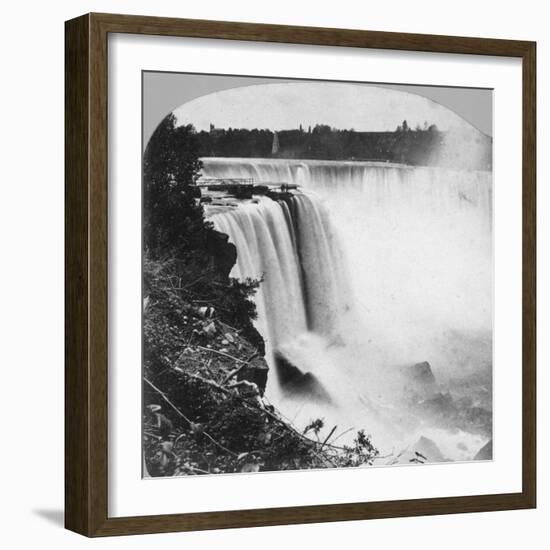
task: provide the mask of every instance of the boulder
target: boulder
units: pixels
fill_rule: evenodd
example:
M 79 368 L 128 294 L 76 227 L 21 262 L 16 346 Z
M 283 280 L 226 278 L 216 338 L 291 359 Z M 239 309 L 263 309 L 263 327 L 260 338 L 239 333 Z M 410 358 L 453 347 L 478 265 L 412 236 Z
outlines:
M 492 460 L 493 456 L 493 442 L 491 438 L 481 449 L 480 449 L 476 455 L 475 455 L 473 460 Z
M 389 463 L 390 465 L 399 464 L 421 464 L 447 462 L 448 460 L 442 453 L 434 441 L 422 435 L 415 444 L 411 445 L 399 453 L 396 457 L 391 459 Z
M 446 462 L 447 460 L 442 453 L 439 448 L 434 441 L 422 435 L 417 442 L 412 448 L 415 453 L 419 453 L 427 459 L 425 461 L 429 463 Z
M 214 337 L 216 333 L 217 332 L 216 327 L 214 322 L 210 322 L 203 327 L 203 332 L 210 338 Z
M 424 386 L 431 386 L 435 384 L 436 380 L 431 368 L 431 365 L 426 361 L 424 361 L 402 369 L 402 371 L 406 377 L 416 384 Z
M 261 356 L 250 361 L 247 366 L 240 370 L 237 375 L 237 380 L 245 380 L 256 384 L 262 396 L 264 394 L 267 382 L 269 368 Z
M 195 185 L 189 185 L 188 187 L 187 185 L 186 193 L 191 197 L 198 199 L 200 199 L 202 195 L 201 188 Z
M 309 372 L 303 372 L 279 352 L 275 352 L 274 357 L 279 381 L 284 390 L 290 394 L 299 394 L 306 395 L 312 400 L 324 403 L 331 403 L 332 400 L 328 392 L 315 376 Z
M 455 418 L 459 413 L 458 409 L 451 393 L 447 391 L 446 393 L 439 392 L 424 400 L 418 404 L 420 410 L 437 418 L 441 421 L 444 419 Z
M 237 260 L 237 250 L 234 244 L 229 242 L 229 237 L 225 234 L 215 230 L 211 230 L 207 234 L 206 248 L 213 260 L 215 267 L 222 277 L 228 277 L 230 272 Z

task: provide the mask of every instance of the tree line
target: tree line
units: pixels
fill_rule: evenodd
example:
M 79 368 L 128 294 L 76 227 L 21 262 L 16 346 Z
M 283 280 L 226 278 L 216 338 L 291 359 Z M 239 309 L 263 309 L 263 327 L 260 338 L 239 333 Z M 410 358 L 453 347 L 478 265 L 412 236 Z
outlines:
M 425 123 L 422 127 L 410 128 L 406 120 L 393 131 L 369 132 L 356 131 L 352 129 L 336 129 L 324 124 L 318 124 L 313 127 L 284 130 L 277 132 L 277 145 L 274 150 L 274 132 L 267 129 L 238 129 L 234 128 L 220 129 L 211 126 L 210 131 L 202 131 L 197 133 L 200 157 L 236 157 L 343 160 L 375 160 L 425 166 L 450 164 L 448 158 L 442 159 L 435 154 L 446 139 L 446 132 L 440 131 L 437 126 Z M 485 170 L 491 168 L 491 139 L 480 134 L 475 139 L 485 152 L 475 158 L 459 158 L 464 168 Z

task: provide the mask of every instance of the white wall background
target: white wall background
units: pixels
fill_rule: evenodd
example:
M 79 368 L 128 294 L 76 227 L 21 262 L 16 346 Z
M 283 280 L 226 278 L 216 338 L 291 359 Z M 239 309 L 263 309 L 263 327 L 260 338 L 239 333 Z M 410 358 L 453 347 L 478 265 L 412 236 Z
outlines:
M 541 285 L 548 272 L 550 253 L 542 254 L 550 229 L 550 194 L 543 184 L 549 173 L 543 153 L 550 147 L 548 112 L 550 66 L 546 54 L 550 46 L 547 24 L 550 17 L 544 2 L 533 0 L 514 2 L 467 0 L 444 2 L 433 0 L 366 2 L 347 0 L 327 3 L 292 0 L 277 0 L 273 2 L 208 0 L 187 3 L 164 0 L 102 0 L 51 2 L 21 0 L 8 3 L 2 9 L 0 111 L 1 168 L 0 233 L 2 255 L 0 313 L 0 359 L 3 391 L 0 456 L 2 479 L 0 484 L 2 524 L 0 539 L 6 548 L 97 548 L 138 549 L 160 544 L 163 548 L 253 548 L 268 549 L 313 547 L 319 550 L 345 544 L 361 548 L 421 548 L 425 550 L 547 548 L 550 513 L 550 485 L 544 462 L 548 460 L 550 435 L 546 427 L 550 411 L 543 398 L 550 393 L 550 378 L 544 371 L 550 348 L 543 341 L 550 302 Z M 120 538 L 91 541 L 62 530 L 63 484 L 63 48 L 63 20 L 91 11 L 259 22 L 538 40 L 539 262 L 539 510 L 402 519 Z

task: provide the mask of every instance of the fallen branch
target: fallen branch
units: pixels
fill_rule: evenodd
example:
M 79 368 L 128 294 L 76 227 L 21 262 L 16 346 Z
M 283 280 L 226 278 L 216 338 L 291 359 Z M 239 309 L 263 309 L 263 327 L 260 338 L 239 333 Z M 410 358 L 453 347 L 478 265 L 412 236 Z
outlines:
M 186 465 L 185 470 L 188 470 L 193 473 L 197 473 L 211 475 L 213 472 L 208 471 L 197 467 L 187 466 Z
M 235 376 L 242 370 L 248 366 L 248 363 L 243 363 L 238 367 L 230 372 L 222 381 L 221 384 L 224 385 L 232 378 Z
M 249 365 L 252 360 L 258 356 L 258 352 L 256 352 L 251 356 L 241 365 L 235 369 L 230 372 L 222 381 L 221 384 L 224 385 L 233 377 L 237 375 L 238 373 Z
M 195 347 L 207 351 L 215 353 L 221 355 L 225 357 L 241 363 L 248 364 L 248 361 L 235 357 L 225 352 L 224 352 L 210 348 L 204 347 L 199 345 Z
M 260 393 L 258 386 L 254 383 L 247 380 L 240 380 L 242 381 L 235 382 L 229 385 L 228 388 L 232 389 L 243 386 L 252 389 L 258 396 Z
M 161 396 L 168 405 L 182 418 L 191 426 L 195 424 L 188 418 L 188 417 L 177 408 L 163 392 L 150 381 L 144 377 L 144 381 Z M 226 452 L 234 456 L 238 456 L 238 453 L 236 453 L 227 448 L 217 441 L 209 434 L 205 431 L 200 432 L 214 444 Z
M 390 458 L 394 456 L 393 452 L 392 452 L 385 455 L 379 455 L 372 457 L 372 460 L 376 460 Z
M 209 358 L 207 363 L 201 362 L 212 378 L 214 378 L 214 374 L 210 368 L 211 362 L 212 362 L 212 358 Z
M 335 425 L 329 433 L 321 445 L 319 449 L 320 452 L 336 430 L 337 426 Z
M 267 409 L 244 398 L 237 393 L 226 387 L 222 386 L 215 382 L 204 378 L 198 375 L 186 372 L 181 369 L 176 369 L 181 373 L 185 375 L 209 385 L 217 390 L 237 399 L 250 406 L 261 410 L 269 417 L 290 432 L 304 441 L 317 447 L 321 443 L 307 437 L 298 431 L 286 421 L 282 419 Z M 346 450 L 342 447 L 338 447 L 326 442 L 325 446 L 338 450 Z

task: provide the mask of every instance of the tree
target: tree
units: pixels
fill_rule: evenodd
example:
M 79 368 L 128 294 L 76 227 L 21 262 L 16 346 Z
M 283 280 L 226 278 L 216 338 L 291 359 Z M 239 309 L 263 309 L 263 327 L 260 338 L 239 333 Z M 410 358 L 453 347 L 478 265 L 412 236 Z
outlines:
M 157 257 L 171 250 L 192 247 L 197 244 L 195 240 L 204 238 L 204 221 L 202 208 L 195 200 L 200 191 L 195 185 L 202 165 L 198 155 L 199 145 L 193 125 L 183 125 L 176 128 L 176 118 L 172 113 L 162 121 L 153 134 L 145 151 L 143 167 L 144 191 L 143 197 L 144 233 L 144 245 L 151 255 Z
M 263 351 L 263 340 L 252 324 L 256 314 L 255 306 L 251 299 L 260 282 L 253 280 L 239 281 L 228 276 L 236 261 L 237 253 L 235 245 L 229 242 L 226 235 L 215 230 L 210 222 L 205 219 L 203 209 L 197 199 L 201 191 L 196 185 L 202 166 L 199 156 L 200 141 L 192 125 L 176 126 L 176 118 L 172 113 L 162 121 L 153 134 L 144 154 L 143 232 L 144 254 L 144 263 L 154 267 L 144 271 L 144 286 L 148 295 L 158 290 L 160 278 L 165 278 L 161 286 L 163 299 L 157 298 L 158 307 L 172 310 L 180 297 L 177 292 L 167 299 L 165 288 L 174 285 L 165 281 L 178 281 L 176 287 L 184 287 L 185 301 L 192 297 L 205 303 L 216 304 L 220 318 L 232 326 L 238 324 L 244 336 Z

